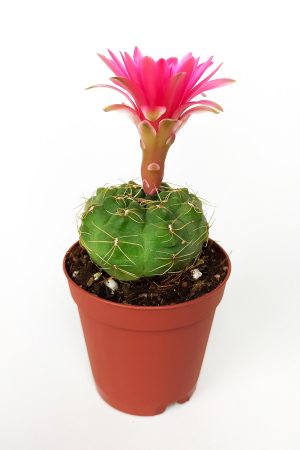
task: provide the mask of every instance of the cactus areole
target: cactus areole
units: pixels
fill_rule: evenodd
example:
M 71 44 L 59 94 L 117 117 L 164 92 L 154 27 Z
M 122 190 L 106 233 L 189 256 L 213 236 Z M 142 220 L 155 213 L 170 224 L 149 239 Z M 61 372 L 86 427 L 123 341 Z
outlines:
M 141 186 L 132 181 L 126 184 L 98 189 L 95 196 L 91 197 L 86 203 L 79 231 L 81 245 L 86 249 L 94 263 L 102 268 L 113 277 L 120 280 L 133 280 L 147 276 L 162 275 L 168 272 L 179 271 L 189 264 L 201 251 L 203 243 L 208 240 L 208 225 L 204 216 L 200 199 L 185 188 L 173 189 L 167 183 L 162 183 L 159 190 L 155 196 L 146 196 Z
M 177 132 L 193 113 L 206 112 L 218 113 L 223 110 L 220 105 L 210 100 L 204 99 L 198 100 L 199 95 L 205 97 L 207 91 L 232 83 L 234 80 L 227 78 L 211 79 L 223 64 L 219 65 L 207 75 L 206 71 L 214 64 L 212 57 L 203 62 L 189 53 L 179 61 L 174 56 L 167 59 L 160 58 L 156 62 L 152 57 L 142 55 L 140 50 L 136 47 L 132 58 L 127 52 L 121 53 L 121 59 L 108 49 L 110 58 L 100 54 L 98 55 L 112 71 L 116 75 L 110 79 L 114 85 L 100 84 L 89 87 L 106 87 L 118 91 L 127 99 L 128 104 L 113 104 L 106 107 L 103 111 L 126 111 L 137 127 L 140 137 L 140 143 L 143 155 L 142 160 L 141 173 L 144 191 L 146 195 L 155 195 L 158 190 L 163 179 L 165 161 L 168 150 L 173 143 Z

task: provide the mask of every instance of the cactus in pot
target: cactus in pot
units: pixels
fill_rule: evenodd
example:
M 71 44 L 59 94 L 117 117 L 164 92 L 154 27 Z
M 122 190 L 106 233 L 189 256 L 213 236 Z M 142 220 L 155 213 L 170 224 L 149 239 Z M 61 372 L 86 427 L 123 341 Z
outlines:
M 116 75 L 110 79 L 114 85 L 100 84 L 89 87 L 106 87 L 117 91 L 125 97 L 129 104 L 120 103 L 107 106 L 104 111 L 126 111 L 138 129 L 142 154 L 142 163 L 141 167 L 142 185 L 132 182 L 100 189 L 86 203 L 79 230 L 81 244 L 87 251 L 93 262 L 118 280 L 135 280 L 145 276 L 149 277 L 183 269 L 201 252 L 202 246 L 208 239 L 208 225 L 203 213 L 201 200 L 185 188 L 175 189 L 163 181 L 164 168 L 167 152 L 174 141 L 177 132 L 193 113 L 208 112 L 218 114 L 222 109 L 220 105 L 208 99 L 198 99 L 199 95 L 206 96 L 206 91 L 229 84 L 234 81 L 227 78 L 211 79 L 221 66 L 219 65 L 206 76 L 206 72 L 213 63 L 212 57 L 201 63 L 189 53 L 180 62 L 174 57 L 156 60 L 144 55 L 136 47 L 132 58 L 126 51 L 119 59 L 109 50 L 110 59 L 103 55 L 98 55 Z
M 225 251 L 214 241 L 208 242 L 208 224 L 203 212 L 201 199 L 184 187 L 174 187 L 163 180 L 165 159 L 178 131 L 193 114 L 199 112 L 219 113 L 223 108 L 208 98 L 197 98 L 212 89 L 234 81 L 226 78 L 212 79 L 220 65 L 210 72 L 206 72 L 213 63 L 212 58 L 203 62 L 189 54 L 179 61 L 175 57 L 156 60 L 144 55 L 136 48 L 132 57 L 125 53 L 119 58 L 109 50 L 110 58 L 99 55 L 114 73 L 113 85 L 103 84 L 94 86 L 111 88 L 127 99 L 127 104 L 121 103 L 108 106 L 105 111 L 123 111 L 129 114 L 138 130 L 142 154 L 141 183 L 134 181 L 113 186 L 100 187 L 85 203 L 79 228 L 79 241 L 72 246 L 65 256 L 64 267 L 72 296 L 78 307 L 94 378 L 99 393 L 107 403 L 124 412 L 140 415 L 153 415 L 162 413 L 173 402 L 183 403 L 189 400 L 195 389 L 216 308 L 221 300 L 230 271 L 230 260 Z

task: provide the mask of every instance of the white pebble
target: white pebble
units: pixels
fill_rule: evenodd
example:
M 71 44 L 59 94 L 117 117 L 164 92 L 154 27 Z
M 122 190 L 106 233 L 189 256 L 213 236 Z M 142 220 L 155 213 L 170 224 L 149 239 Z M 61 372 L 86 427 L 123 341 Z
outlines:
M 101 276 L 102 275 L 101 272 L 98 272 L 94 274 L 93 277 L 96 282 Z
M 104 283 L 109 289 L 113 292 L 118 289 L 118 283 L 111 277 L 107 279 L 106 279 Z
M 72 275 L 74 279 L 76 277 L 78 277 L 76 276 L 80 273 L 79 272 L 77 269 L 76 271 L 74 271 Z
M 194 280 L 198 280 L 202 275 L 202 272 L 198 269 L 194 269 L 191 271 L 192 275 L 192 276 Z

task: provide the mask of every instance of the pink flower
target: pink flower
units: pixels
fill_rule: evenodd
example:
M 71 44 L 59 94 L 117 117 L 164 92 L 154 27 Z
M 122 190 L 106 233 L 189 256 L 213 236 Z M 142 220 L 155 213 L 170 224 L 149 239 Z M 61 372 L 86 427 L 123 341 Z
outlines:
M 128 100 L 129 104 L 115 104 L 107 106 L 104 110 L 109 111 L 117 110 L 127 112 L 137 126 L 140 136 L 143 153 L 142 170 L 143 188 L 146 194 L 152 195 L 156 193 L 163 179 L 164 163 L 169 148 L 174 141 L 177 132 L 193 113 L 208 112 L 219 113 L 223 107 L 212 101 L 204 99 L 194 100 L 200 95 L 204 96 L 206 91 L 232 83 L 234 80 L 226 78 L 212 79 L 213 75 L 218 71 L 222 64 L 218 66 L 209 74 L 204 76 L 208 68 L 213 65 L 213 57 L 202 63 L 190 53 L 183 57 L 181 61 L 174 57 L 166 59 L 161 58 L 157 61 L 148 56 L 143 56 L 137 46 L 132 57 L 127 53 L 121 54 L 121 59 L 117 58 L 109 49 L 110 58 L 100 54 L 98 55 L 115 74 L 111 79 L 114 85 L 100 84 L 91 87 L 105 87 L 113 89 L 121 93 Z

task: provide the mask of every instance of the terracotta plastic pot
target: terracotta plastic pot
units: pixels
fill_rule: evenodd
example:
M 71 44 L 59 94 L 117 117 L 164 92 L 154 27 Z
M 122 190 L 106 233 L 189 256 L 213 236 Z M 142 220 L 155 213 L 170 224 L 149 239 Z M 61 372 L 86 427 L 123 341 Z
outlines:
M 230 260 L 224 250 L 220 247 L 228 266 L 228 272 L 223 282 L 212 291 L 196 299 L 180 304 L 158 307 L 142 307 L 119 304 L 97 297 L 78 286 L 69 276 L 66 270 L 64 258 L 64 271 L 69 283 L 71 293 L 78 307 L 92 370 L 98 391 L 104 400 L 112 406 L 127 413 L 138 415 L 155 415 L 163 412 L 167 406 L 175 402 L 182 403 L 189 400 L 196 387 L 216 307 L 222 298 L 226 282 L 230 274 Z

